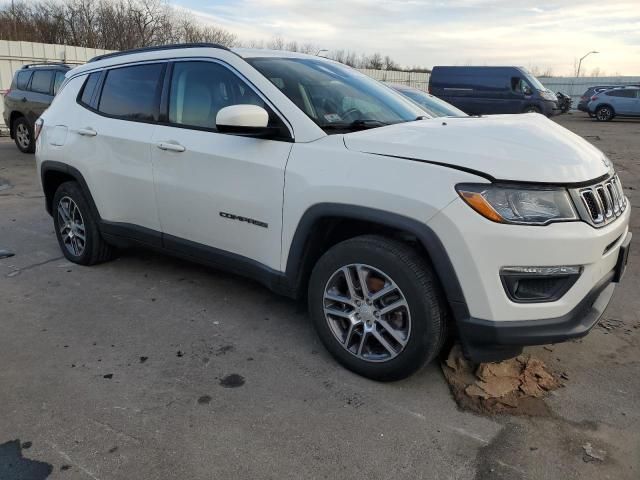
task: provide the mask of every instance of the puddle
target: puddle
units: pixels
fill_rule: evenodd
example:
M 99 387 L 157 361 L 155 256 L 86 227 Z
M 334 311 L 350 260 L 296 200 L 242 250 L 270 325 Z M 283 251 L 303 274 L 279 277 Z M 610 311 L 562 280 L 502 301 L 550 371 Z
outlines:
M 15 254 L 12 252 L 8 250 L 0 249 L 0 259 L 9 258 L 14 256 Z
M 47 463 L 28 459 L 23 457 L 22 446 L 19 439 L 0 444 L 0 479 L 5 480 L 46 480 L 53 471 L 53 466 Z M 31 442 L 25 442 L 24 445 L 31 444 Z
M 245 381 L 244 377 L 238 374 L 230 374 L 220 379 L 220 385 L 226 388 L 236 388 L 244 385 Z

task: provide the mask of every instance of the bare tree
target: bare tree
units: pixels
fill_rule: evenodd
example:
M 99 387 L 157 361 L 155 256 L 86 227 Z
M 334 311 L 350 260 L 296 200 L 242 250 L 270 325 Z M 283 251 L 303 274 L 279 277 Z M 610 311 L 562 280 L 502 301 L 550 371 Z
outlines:
M 384 64 L 383 61 L 382 55 L 380 53 L 376 52 L 367 59 L 367 65 L 365 68 L 380 70 L 382 69 Z
M 398 70 L 400 69 L 399 65 L 395 63 L 391 57 L 387 55 L 387 56 L 384 57 L 383 64 L 383 68 L 386 70 Z
M 23 0 L 15 2 L 12 6 L 4 4 L 0 7 L 0 35 L 3 39 L 47 43 L 65 44 L 95 48 L 120 50 L 151 45 L 185 42 L 212 42 L 230 46 L 237 44 L 236 35 L 218 27 L 197 22 L 194 17 L 178 10 L 164 0 L 39 0 L 28 2 Z
M 253 48 L 266 48 L 299 52 L 314 55 L 321 51 L 321 47 L 312 43 L 300 43 L 296 40 L 286 40 L 278 34 L 266 42 L 262 40 L 251 40 L 241 43 L 235 34 L 214 25 L 198 22 L 193 15 L 174 7 L 166 0 L 16 0 L 10 3 L 0 3 L 0 39 L 71 45 L 111 50 L 123 50 L 145 46 L 178 43 L 211 42 L 231 47 L 241 45 Z M 370 56 L 347 50 L 340 49 L 329 53 L 328 57 L 352 67 L 393 70 L 401 67 L 390 57 L 375 53 Z
M 606 76 L 605 72 L 600 69 L 602 68 L 598 67 L 596 67 L 592 69 L 590 75 L 592 77 L 601 77 Z
M 284 50 L 285 45 L 285 41 L 282 36 L 278 35 L 277 35 L 267 42 L 267 47 L 268 49 L 277 50 Z

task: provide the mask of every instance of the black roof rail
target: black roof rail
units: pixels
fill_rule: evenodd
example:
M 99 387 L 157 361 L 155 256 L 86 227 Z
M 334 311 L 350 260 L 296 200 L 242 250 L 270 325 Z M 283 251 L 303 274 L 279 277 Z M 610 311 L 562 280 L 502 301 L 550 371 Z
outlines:
M 145 47 L 121 51 L 101 55 L 91 58 L 87 63 L 110 58 L 137 53 L 141 53 L 166 50 L 189 48 L 216 48 L 226 50 L 230 49 L 220 44 L 212 43 L 185 43 L 183 44 L 173 44 Z
M 35 67 L 46 66 L 61 66 L 69 68 L 71 68 L 70 65 L 64 62 L 48 62 L 43 62 L 27 64 L 26 64 L 21 67 L 22 69 L 26 69 Z

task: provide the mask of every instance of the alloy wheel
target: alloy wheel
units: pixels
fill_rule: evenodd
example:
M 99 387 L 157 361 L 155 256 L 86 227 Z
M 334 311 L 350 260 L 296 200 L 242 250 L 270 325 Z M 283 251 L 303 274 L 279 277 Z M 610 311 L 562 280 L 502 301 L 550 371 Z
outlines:
M 350 264 L 339 269 L 331 276 L 325 287 L 323 300 L 324 314 L 331 331 L 342 347 L 358 358 L 370 362 L 385 362 L 397 357 L 404 349 L 409 339 L 411 331 L 411 317 L 407 301 L 402 291 L 389 275 L 376 268 L 362 264 Z
M 597 115 L 598 120 L 606 121 L 610 118 L 611 114 L 610 110 L 605 107 L 598 110 Z
M 65 247 L 70 254 L 76 257 L 80 257 L 84 252 L 86 245 L 86 229 L 82 215 L 76 203 L 69 196 L 65 196 L 59 200 L 57 211 L 59 229 L 62 241 Z
M 27 127 L 24 123 L 19 123 L 16 128 L 16 132 L 15 135 L 18 142 L 21 148 L 25 150 L 29 148 L 30 144 L 30 135 L 29 131 Z

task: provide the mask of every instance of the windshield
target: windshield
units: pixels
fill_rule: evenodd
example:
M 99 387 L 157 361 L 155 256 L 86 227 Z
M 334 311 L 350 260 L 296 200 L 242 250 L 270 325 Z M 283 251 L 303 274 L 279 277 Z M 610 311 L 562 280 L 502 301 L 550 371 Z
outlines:
M 397 91 L 406 96 L 418 104 L 425 112 L 434 117 L 451 116 L 467 116 L 466 113 L 450 104 L 434 96 L 416 89 L 409 89 L 392 87 Z
M 547 91 L 547 88 L 534 76 L 527 70 L 523 69 L 525 75 L 524 75 L 526 79 L 531 85 L 533 87 L 537 90 L 542 91 Z
M 318 125 L 328 133 L 336 133 L 341 130 L 354 130 L 416 120 L 425 114 L 417 105 L 378 82 L 355 70 L 337 63 L 321 60 L 301 58 L 255 58 L 246 60 L 274 84 L 295 104 Z

